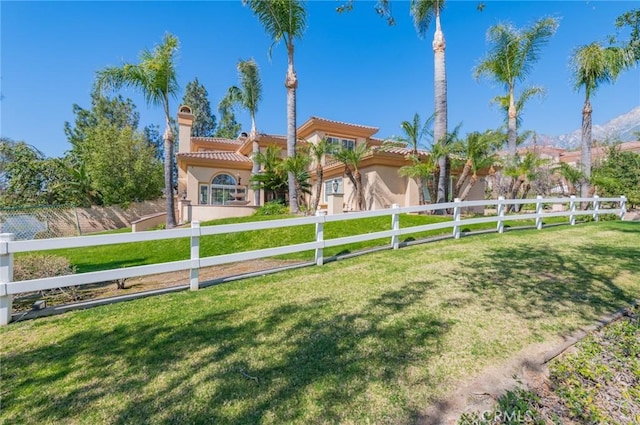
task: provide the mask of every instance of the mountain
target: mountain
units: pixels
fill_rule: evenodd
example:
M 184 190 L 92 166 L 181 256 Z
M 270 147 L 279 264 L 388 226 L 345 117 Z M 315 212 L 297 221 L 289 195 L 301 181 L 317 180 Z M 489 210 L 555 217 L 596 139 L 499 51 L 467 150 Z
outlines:
M 640 138 L 633 132 L 640 132 L 640 105 L 629 112 L 615 118 L 602 125 L 592 125 L 593 140 L 606 145 L 608 142 L 619 141 L 625 142 L 638 140 Z M 550 145 L 570 150 L 574 150 L 580 148 L 581 138 L 581 128 L 570 133 L 557 136 L 537 135 L 537 143 L 541 145 Z

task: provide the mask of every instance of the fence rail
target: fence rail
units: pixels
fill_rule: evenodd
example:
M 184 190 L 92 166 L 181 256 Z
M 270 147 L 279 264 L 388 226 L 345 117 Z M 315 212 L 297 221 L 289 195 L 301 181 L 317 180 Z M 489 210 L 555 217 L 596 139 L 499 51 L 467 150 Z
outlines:
M 396 204 L 388 209 L 331 215 L 320 213 L 316 216 L 257 222 L 201 227 L 198 222 L 193 222 L 190 229 L 175 229 L 136 233 L 19 241 L 14 240 L 14 234 L 0 233 L 0 325 L 6 325 L 11 321 L 12 309 L 12 296 L 19 293 L 82 285 L 112 280 L 185 270 L 190 270 L 190 288 L 196 291 L 199 287 L 199 269 L 204 267 L 263 258 L 304 251 L 315 250 L 315 264 L 320 265 L 324 263 L 323 248 L 383 238 L 390 238 L 390 248 L 399 249 L 399 236 L 438 229 L 452 228 L 452 238 L 461 238 L 461 227 L 466 225 L 496 222 L 496 232 L 503 233 L 505 221 L 536 219 L 536 229 L 542 229 L 544 218 L 569 216 L 569 224 L 575 225 L 577 216 L 590 215 L 596 222 L 601 214 L 617 214 L 622 220 L 626 212 L 626 197 L 600 198 L 596 196 L 592 198 L 543 198 L 539 196 L 535 199 L 508 199 L 500 198 L 496 200 L 453 202 L 420 206 L 400 207 Z M 63 276 L 13 282 L 13 253 L 41 251 L 159 240 L 190 237 L 190 260 L 185 260 Z M 212 235 L 297 226 L 315 224 L 315 241 L 304 243 L 230 254 L 200 258 L 200 237 Z M 391 230 L 382 231 L 324 240 L 324 223 L 376 216 L 391 216 Z M 399 218 L 400 214 L 438 211 L 453 209 L 453 217 L 451 221 L 401 228 Z M 497 215 L 462 219 L 462 209 L 479 206 L 495 206 Z M 535 213 L 506 215 L 507 205 L 535 204 Z M 544 204 L 568 204 L 568 210 L 545 212 Z M 603 208 L 603 203 L 617 204 L 617 208 Z M 577 209 L 580 204 L 588 204 L 588 209 Z

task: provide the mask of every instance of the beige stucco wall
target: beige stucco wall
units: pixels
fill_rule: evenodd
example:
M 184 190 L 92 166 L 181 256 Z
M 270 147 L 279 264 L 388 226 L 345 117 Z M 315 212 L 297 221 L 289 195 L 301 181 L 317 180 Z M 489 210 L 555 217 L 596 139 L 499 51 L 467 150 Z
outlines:
M 366 209 L 371 210 L 387 208 L 396 203 L 402 206 L 407 206 L 406 201 L 407 185 L 407 178 L 399 176 L 396 167 L 376 165 L 376 166 L 367 167 L 362 170 Z M 417 189 L 414 194 L 417 196 Z
M 472 188 L 469 193 L 466 200 L 468 201 L 477 200 L 481 200 L 485 199 L 485 192 L 486 182 L 484 177 L 479 177 L 478 180 Z M 463 209 L 463 212 L 472 213 L 484 213 L 484 206 L 479 206 L 477 207 L 471 207 Z M 461 189 L 464 191 L 466 186 Z
M 255 211 L 257 207 L 249 206 L 223 206 L 201 205 L 191 205 L 191 221 L 207 221 L 224 218 L 233 217 L 243 217 L 252 215 Z

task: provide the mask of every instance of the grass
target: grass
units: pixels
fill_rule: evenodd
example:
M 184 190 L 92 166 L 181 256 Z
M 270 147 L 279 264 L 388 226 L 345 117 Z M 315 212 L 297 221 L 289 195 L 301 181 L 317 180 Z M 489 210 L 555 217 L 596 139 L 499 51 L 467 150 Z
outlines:
M 553 341 L 640 297 L 640 223 L 607 222 L 468 237 L 386 251 L 314 267 L 244 280 L 197 291 L 154 297 L 10 325 L 0 330 L 2 365 L 0 420 L 9 423 L 120 424 L 124 423 L 261 424 L 298 423 L 414 423 L 429 404 L 487 366 L 501 362 L 531 343 Z
M 79 273 L 189 259 L 189 238 L 163 240 L 50 251 L 49 253 L 67 258 L 76 268 Z M 315 241 L 315 225 L 300 226 L 200 237 L 200 256 L 204 257 Z M 391 229 L 391 216 L 359 219 L 325 224 L 324 237 L 328 239 L 387 230 Z M 324 249 L 324 256 L 331 256 L 389 244 L 389 238 L 385 238 Z M 400 218 L 401 228 L 452 220 L 450 217 L 402 214 Z M 205 226 L 289 218 L 288 216 L 268 216 L 266 217 L 248 217 L 224 219 L 201 223 Z M 451 234 L 452 229 L 439 229 L 434 231 L 422 232 L 403 236 L 402 242 L 433 236 Z M 313 259 L 313 250 L 278 257 L 285 259 L 308 261 Z M 462 232 L 495 228 L 495 223 L 462 226 Z M 505 221 L 505 227 L 534 225 L 534 220 Z M 566 222 L 566 218 L 551 217 L 546 220 L 544 224 Z

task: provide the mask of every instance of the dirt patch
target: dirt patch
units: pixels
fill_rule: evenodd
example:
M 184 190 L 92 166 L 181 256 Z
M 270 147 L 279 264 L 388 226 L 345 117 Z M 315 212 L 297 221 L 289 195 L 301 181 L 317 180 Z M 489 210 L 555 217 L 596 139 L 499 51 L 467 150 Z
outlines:
M 520 387 L 530 391 L 539 399 L 535 408 L 545 423 L 559 423 L 568 424 L 581 423 L 572 419 L 568 408 L 555 391 L 555 385 L 550 377 L 549 364 L 577 351 L 575 343 L 592 334 L 597 341 L 602 340 L 606 327 L 619 320 L 640 320 L 637 316 L 640 312 L 637 305 L 631 309 L 625 309 L 602 318 L 594 325 L 586 329 L 578 331 L 566 338 L 528 346 L 508 361 L 501 364 L 488 367 L 476 376 L 461 383 L 457 390 L 428 408 L 417 423 L 424 424 L 457 424 L 463 414 L 477 413 L 481 418 L 485 412 L 494 412 L 499 398 L 508 392 Z M 597 382 L 593 385 L 599 389 L 599 393 L 593 402 L 598 402 L 601 410 L 609 412 L 615 423 L 640 423 L 640 400 L 625 408 L 634 412 L 636 421 L 629 422 L 630 417 L 628 413 L 620 413 L 621 393 L 634 385 L 629 382 L 637 382 L 636 372 L 625 372 L 635 376 L 626 376 L 618 370 L 614 379 L 606 383 Z M 619 362 L 619 357 L 607 352 L 605 348 L 609 345 L 606 341 L 597 343 L 604 346 L 602 364 Z M 490 420 L 485 423 L 504 423 Z
M 189 284 L 189 270 L 152 275 L 126 279 L 123 283 L 125 289 L 119 289 L 115 281 L 84 285 L 76 288 L 65 288 L 21 294 L 14 298 L 14 312 L 22 312 L 31 310 L 33 303 L 38 300 L 45 300 L 48 306 L 53 306 L 75 302 L 101 299 L 138 293 L 156 289 L 169 288 Z M 199 279 L 201 283 L 229 277 L 269 270 L 304 263 L 300 261 L 288 260 L 261 259 L 237 263 L 233 263 L 217 266 L 201 268 L 199 274 Z

